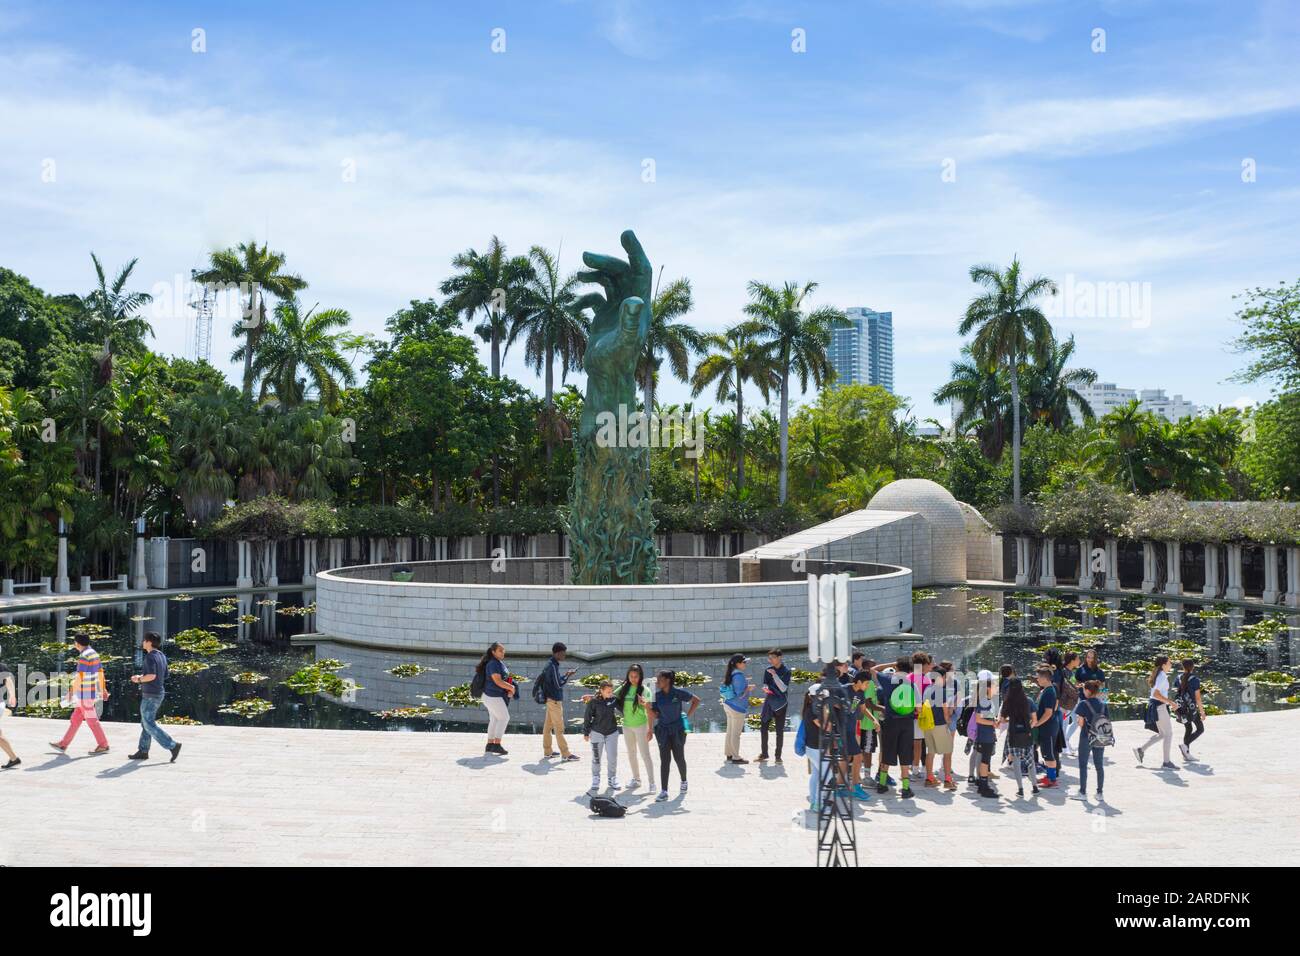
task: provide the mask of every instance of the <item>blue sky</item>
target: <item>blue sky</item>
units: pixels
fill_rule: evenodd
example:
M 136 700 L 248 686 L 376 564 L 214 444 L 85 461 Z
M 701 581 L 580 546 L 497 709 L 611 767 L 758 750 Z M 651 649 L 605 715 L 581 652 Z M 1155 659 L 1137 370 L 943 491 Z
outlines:
M 897 390 L 924 416 L 943 413 L 929 399 L 961 345 L 954 329 L 970 293 L 969 265 L 1021 256 L 1027 269 L 1085 289 L 1122 282 L 1138 296 L 1127 308 L 1063 310 L 1056 327 L 1079 338 L 1078 361 L 1123 386 L 1168 388 L 1206 405 L 1266 397 L 1267 388 L 1226 382 L 1239 360 L 1227 351 L 1235 293 L 1300 274 L 1300 73 L 1294 68 L 1300 22 L 1294 3 L 905 0 L 881 3 L 571 1 L 467 4 L 134 3 L 107 13 L 99 3 L 0 4 L 0 261 L 54 293 L 89 288 L 91 249 L 112 265 L 139 255 L 138 286 L 149 290 L 202 263 L 208 250 L 250 237 L 269 239 L 310 282 L 305 301 L 350 309 L 357 329 L 374 332 L 407 300 L 434 295 L 454 253 L 497 234 L 517 253 L 538 242 L 573 269 L 583 248 L 614 252 L 621 229 L 635 227 L 655 265 L 695 283 L 699 327 L 719 330 L 738 318 L 747 279 L 819 281 L 814 302 L 894 311 Z M 160 350 L 184 354 L 190 324 L 186 310 L 160 307 L 155 322 Z M 219 323 L 213 348 L 220 360 L 231 351 L 228 323 Z M 537 385 L 513 350 L 505 370 Z M 684 385 L 664 383 L 661 398 L 687 399 Z M 205 30 L 206 53 L 191 52 L 193 29 Z M 505 52 L 492 53 L 492 30 L 505 30 Z M 792 51 L 793 30 L 804 30 L 806 53 Z M 1092 52 L 1094 29 L 1105 30 L 1105 52 Z M 1242 182 L 1242 161 L 1254 163 L 1255 182 Z M 645 160 L 654 160 L 654 182 L 642 180 Z

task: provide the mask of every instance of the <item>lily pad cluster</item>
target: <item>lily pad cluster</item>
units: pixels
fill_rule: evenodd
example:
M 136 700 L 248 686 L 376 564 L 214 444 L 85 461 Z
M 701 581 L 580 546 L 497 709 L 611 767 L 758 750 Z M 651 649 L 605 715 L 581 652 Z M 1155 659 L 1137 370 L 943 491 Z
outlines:
M 481 706 L 481 702 L 470 695 L 470 685 L 467 683 L 451 686 L 444 691 L 436 692 L 431 696 L 454 707 L 476 707 Z
M 178 633 L 174 639 L 177 646 L 186 651 L 207 656 L 213 656 L 234 646 L 222 642 L 212 633 L 200 628 L 191 628 Z
M 281 683 L 300 695 L 309 695 L 324 693 L 337 697 L 345 696 L 351 691 L 363 688 L 338 676 L 331 660 L 312 664 L 300 669 Z
M 422 705 L 408 706 L 373 712 L 377 717 L 384 720 L 405 719 L 425 719 L 440 714 L 443 710 Z
M 169 663 L 168 669 L 169 674 L 177 674 L 183 676 L 190 676 L 209 669 L 211 665 L 198 661 L 178 661 Z
M 219 712 L 236 715 L 249 719 L 262 715 L 274 709 L 274 705 L 269 701 L 261 698 L 254 697 L 238 700 L 219 708 Z
M 411 678 L 427 671 L 434 670 L 431 668 L 425 667 L 417 663 L 401 663 L 387 670 L 388 673 L 401 679 Z

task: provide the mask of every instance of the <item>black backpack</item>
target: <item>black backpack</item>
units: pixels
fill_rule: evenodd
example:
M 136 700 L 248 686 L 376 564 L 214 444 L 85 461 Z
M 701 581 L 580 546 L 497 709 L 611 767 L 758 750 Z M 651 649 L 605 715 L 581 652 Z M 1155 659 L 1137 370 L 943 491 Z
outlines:
M 477 699 L 482 697 L 484 692 L 486 677 L 485 670 L 476 670 L 470 684 L 469 690 L 471 698 Z
M 957 730 L 958 734 L 964 737 L 968 736 L 968 729 L 970 720 L 976 708 L 973 705 L 968 704 L 961 709 L 958 719 Z
M 550 669 L 549 664 L 546 669 L 535 678 L 532 690 L 532 697 L 535 703 L 539 705 L 545 705 L 547 701 L 546 691 L 544 683 Z
M 592 813 L 603 817 L 618 818 L 624 817 L 627 809 L 612 797 L 601 795 L 595 795 L 590 798 L 589 806 Z

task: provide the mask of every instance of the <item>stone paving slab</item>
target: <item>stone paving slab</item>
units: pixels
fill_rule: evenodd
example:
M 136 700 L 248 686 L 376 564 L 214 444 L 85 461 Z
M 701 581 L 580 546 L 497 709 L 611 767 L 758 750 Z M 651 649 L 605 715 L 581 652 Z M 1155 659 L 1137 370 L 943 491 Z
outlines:
M 590 767 L 580 736 L 569 737 L 584 759 L 571 765 L 540 760 L 540 736 L 507 736 L 508 758 L 484 758 L 480 735 L 223 727 L 171 728 L 186 750 L 174 766 L 159 754 L 144 764 L 125 761 L 137 738 L 135 725 L 105 724 L 113 752 L 89 758 L 92 739 L 84 729 L 66 757 L 46 745 L 62 733 L 62 721 L 5 718 L 4 730 L 25 761 L 19 769 L 0 773 L 0 865 L 588 865 L 593 861 L 703 866 L 810 865 L 815 861 L 814 819 L 805 813 L 806 763 L 788 752 L 785 765 L 723 766 L 721 734 L 692 734 L 687 747 L 692 791 L 671 801 L 656 805 L 646 789 L 624 798 L 631 808 L 623 820 L 592 818 L 585 807 Z M 1300 712 L 1213 717 L 1196 749 L 1203 763 L 1176 774 L 1135 767 L 1129 748 L 1147 736 L 1137 722 L 1116 723 L 1120 744 L 1107 769 L 1107 804 L 1074 800 L 1076 772 L 1066 772 L 1067 788 L 1019 802 L 1004 778 L 1002 800 L 984 801 L 963 788 L 954 794 L 923 790 L 910 806 L 887 794 L 860 807 L 857 831 L 862 864 L 1027 865 L 1050 853 L 1108 866 L 1168 865 L 1174 851 L 1181 866 L 1255 864 L 1266 846 L 1269 862 L 1290 865 L 1300 858 L 1300 816 L 1294 809 L 1300 774 L 1294 755 Z M 757 735 L 745 733 L 744 754 L 756 754 Z

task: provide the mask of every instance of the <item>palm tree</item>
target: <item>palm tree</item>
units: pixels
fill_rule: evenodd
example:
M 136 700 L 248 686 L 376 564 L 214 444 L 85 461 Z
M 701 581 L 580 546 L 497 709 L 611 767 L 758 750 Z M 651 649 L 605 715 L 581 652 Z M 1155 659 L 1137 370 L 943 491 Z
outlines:
M 133 259 L 121 268 L 113 281 L 109 283 L 103 266 L 93 251 L 91 255 L 97 279 L 96 287 L 81 300 L 89 315 L 98 335 L 104 342 L 106 381 L 111 377 L 112 357 L 115 350 L 121 351 L 122 347 L 141 343 L 146 335 L 153 337 L 152 324 L 136 313 L 154 299 L 150 294 L 141 292 L 125 292 L 125 285 L 138 261 Z
M 960 435 L 974 429 L 983 456 L 994 462 L 1000 459 L 1006 440 L 1005 422 L 1010 409 L 1004 378 L 996 367 L 977 361 L 971 353 L 971 345 L 965 344 L 961 351 L 964 358 L 951 364 L 949 381 L 934 392 L 933 398 L 936 403 L 957 402 L 960 406 L 952 423 L 954 432 Z
M 756 329 L 752 323 L 741 323 L 723 333 L 706 336 L 704 346 L 713 350 L 698 364 L 692 377 L 693 395 L 698 396 L 703 390 L 716 383 L 715 396 L 720 403 L 734 401 L 736 405 L 735 426 L 743 432 L 744 424 L 743 386 L 747 380 L 757 384 L 765 402 L 769 401 L 771 392 L 779 383 L 779 378 L 769 356 L 756 339 Z M 737 463 L 737 493 L 744 489 L 744 456 L 743 441 L 738 444 Z
M 1133 493 L 1138 491 L 1137 473 L 1133 462 L 1140 457 L 1139 450 L 1143 444 L 1146 436 L 1156 429 L 1156 419 L 1151 413 L 1142 410 L 1138 401 L 1134 400 L 1125 405 L 1114 409 L 1099 421 L 1095 437 L 1086 445 L 1084 450 L 1090 465 L 1097 467 L 1108 477 L 1127 476 Z
M 699 354 L 704 350 L 706 336 L 688 323 L 674 321 L 690 312 L 694 306 L 690 281 L 684 277 L 673 281 L 665 288 L 654 295 L 649 329 L 645 346 L 637 365 L 637 375 L 642 384 L 644 409 L 648 415 L 654 408 L 656 376 L 665 357 L 674 376 L 683 383 L 690 380 L 689 354 Z
M 177 469 L 176 493 L 191 521 L 202 524 L 220 514 L 225 502 L 233 497 L 236 488 L 234 476 L 245 453 L 247 431 L 244 406 L 236 389 L 223 386 L 199 391 L 180 400 L 170 411 L 172 450 L 172 457 Z
M 838 456 L 841 450 L 842 444 L 840 437 L 827 429 L 820 420 L 813 419 L 791 454 L 792 461 L 809 470 L 811 486 L 814 491 L 820 489 L 823 480 L 834 481 L 841 464 Z
M 1093 409 L 1078 390 L 1080 386 L 1093 384 L 1097 378 L 1097 372 L 1086 368 L 1066 369 L 1075 349 L 1075 340 L 1073 334 L 1064 343 L 1053 342 L 1042 364 L 1025 366 L 1025 404 L 1031 416 L 1049 424 L 1058 431 L 1072 424 L 1071 406 L 1077 409 L 1084 420 L 1093 419 Z
M 1022 359 L 1031 358 L 1039 363 L 1045 361 L 1053 340 L 1050 323 L 1034 300 L 1044 294 L 1056 295 L 1057 287 L 1051 279 L 1039 275 L 1022 284 L 1021 266 L 1016 256 L 1005 272 L 990 264 L 972 266 L 969 273 L 972 281 L 986 289 L 971 301 L 959 326 L 959 334 L 964 336 L 975 330 L 971 353 L 977 360 L 990 366 L 1004 366 L 1009 370 L 1012 404 L 1013 497 L 1014 504 L 1020 504 L 1021 410 L 1019 367 Z
M 440 287 L 441 294 L 451 297 L 446 305 L 453 313 L 463 313 L 467 322 L 481 310 L 485 319 L 473 328 L 476 335 L 491 345 L 491 373 L 493 378 L 499 378 L 504 341 L 507 347 L 512 317 L 516 316 L 520 307 L 520 292 L 532 275 L 532 267 L 527 257 L 508 257 L 505 246 L 493 235 L 485 255 L 471 248 L 455 256 L 451 263 L 461 273 L 445 280 Z
M 266 328 L 252 366 L 254 377 L 261 380 L 261 399 L 272 393 L 283 407 L 290 408 L 300 405 L 305 400 L 309 381 L 323 407 L 332 411 L 338 407 L 340 381 L 347 385 L 354 384 L 355 376 L 351 365 L 343 353 L 345 334 L 340 331 L 350 324 L 350 314 L 343 309 L 311 310 L 303 314 L 298 300 L 294 298 L 276 304 L 273 318 Z M 242 359 L 250 344 L 246 341 L 235 351 L 234 360 Z
M 827 354 L 833 328 L 848 324 L 844 311 L 828 306 L 804 313 L 804 301 L 817 287 L 817 283 L 809 282 L 800 287 L 797 283 L 787 282 L 780 289 L 752 280 L 747 286 L 751 301 L 743 310 L 756 324 L 757 334 L 762 337 L 779 376 L 780 397 L 779 440 L 779 502 L 784 503 L 787 499 L 790 376 L 792 371 L 798 375 L 802 393 L 807 391 L 810 378 L 818 389 L 833 375 Z
M 285 257 L 283 253 L 270 251 L 267 244 L 259 245 L 253 240 L 235 247 L 210 253 L 210 268 L 195 275 L 195 280 L 203 284 L 238 289 L 240 295 L 247 295 L 245 319 L 237 323 L 233 331 L 237 338 L 242 337 L 245 341 L 233 358 L 242 357 L 244 363 L 243 392 L 245 400 L 251 400 L 254 380 L 253 362 L 266 326 L 265 293 L 285 301 L 307 287 L 307 282 L 298 275 L 284 272 Z
M 565 437 L 562 418 L 556 415 L 554 399 L 554 366 L 557 353 L 560 359 L 561 383 L 566 380 L 568 372 L 580 368 L 587 341 L 587 324 L 582 311 L 576 307 L 577 299 L 576 288 L 581 283 L 575 274 L 561 279 L 557 258 L 540 246 L 533 246 L 529 253 L 531 272 L 522 289 L 521 312 L 511 329 L 508 344 L 512 344 L 521 333 L 525 334 L 525 361 L 529 368 L 544 373 L 544 401 L 540 426 L 544 441 L 548 468 L 551 461 L 555 442 Z

